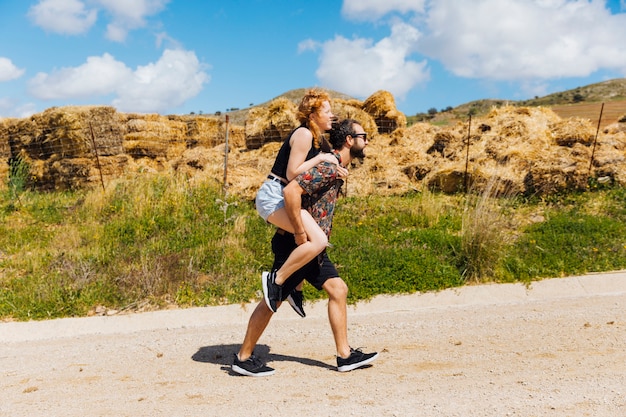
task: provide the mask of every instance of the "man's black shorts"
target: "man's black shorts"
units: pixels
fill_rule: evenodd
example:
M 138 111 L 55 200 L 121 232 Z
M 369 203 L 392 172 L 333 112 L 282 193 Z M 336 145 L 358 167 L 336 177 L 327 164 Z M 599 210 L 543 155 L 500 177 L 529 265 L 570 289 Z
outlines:
M 305 279 L 317 289 L 322 291 L 322 287 L 327 279 L 340 277 L 334 264 L 330 260 L 325 250 L 310 262 L 294 273 L 283 285 L 283 300 L 285 300 L 290 293 L 301 281 Z M 274 254 L 274 259 L 273 270 L 278 269 L 283 265 L 293 250 L 297 247 L 293 234 L 279 230 L 274 235 L 272 239 L 272 250 Z

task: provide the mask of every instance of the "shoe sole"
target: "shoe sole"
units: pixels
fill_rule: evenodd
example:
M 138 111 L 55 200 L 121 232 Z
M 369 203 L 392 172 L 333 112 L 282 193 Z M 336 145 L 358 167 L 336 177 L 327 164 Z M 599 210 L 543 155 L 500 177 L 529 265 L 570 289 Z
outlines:
M 241 375 L 255 377 L 269 376 L 274 375 L 275 371 L 275 370 L 263 372 L 254 373 L 246 370 L 245 369 L 233 364 L 231 367 L 232 371 Z
M 364 366 L 370 363 L 375 360 L 378 356 L 378 352 L 376 355 L 372 356 L 372 357 L 357 363 L 342 366 L 337 368 L 339 373 L 340 372 L 346 372 L 351 371 Z
M 269 272 L 263 272 L 262 275 L 262 286 L 264 298 L 264 300 L 267 306 L 272 312 L 276 313 L 276 310 L 272 309 L 270 301 L 268 295 L 268 289 L 267 284 Z
M 289 303 L 289 304 L 296 313 L 303 318 L 307 316 L 306 315 L 304 311 L 299 308 L 291 296 L 290 294 L 287 299 L 287 300 Z

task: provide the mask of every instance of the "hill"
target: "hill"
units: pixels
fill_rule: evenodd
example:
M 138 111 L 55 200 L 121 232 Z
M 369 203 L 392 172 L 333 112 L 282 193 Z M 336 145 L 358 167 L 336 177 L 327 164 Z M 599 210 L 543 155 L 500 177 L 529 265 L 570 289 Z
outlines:
M 265 107 L 271 102 L 279 98 L 286 98 L 297 104 L 305 94 L 311 87 L 303 88 L 290 90 L 263 103 L 243 109 L 227 112 L 230 123 L 238 125 L 244 125 L 250 111 L 255 108 L 260 107 Z M 354 98 L 350 96 L 333 90 L 324 89 L 328 92 L 332 99 L 337 99 L 350 100 Z
M 601 109 L 601 103 L 605 103 L 601 124 L 602 128 L 619 120 L 626 112 L 626 78 L 620 78 L 606 81 L 527 100 L 518 101 L 499 99 L 484 99 L 468 102 L 447 111 L 440 112 L 429 119 L 432 123 L 442 125 L 453 124 L 458 121 L 467 120 L 468 115 L 477 116 L 484 116 L 494 107 L 509 105 L 520 107 L 549 107 L 562 118 L 577 117 L 588 119 L 595 124 L 597 124 Z M 407 117 L 409 123 L 417 121 L 427 115 L 418 115 L 411 117 Z

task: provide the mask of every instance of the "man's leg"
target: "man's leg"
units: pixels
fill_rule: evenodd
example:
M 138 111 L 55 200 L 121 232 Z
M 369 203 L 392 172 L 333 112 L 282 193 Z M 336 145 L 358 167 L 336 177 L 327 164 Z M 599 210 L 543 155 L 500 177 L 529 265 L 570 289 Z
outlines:
M 235 356 L 231 370 L 242 375 L 253 376 L 268 376 L 274 374 L 274 369 L 267 366 L 253 355 L 254 348 L 270 321 L 273 314 L 264 301 L 261 301 L 256 307 L 249 320 L 247 329 L 244 341 L 239 351 Z
M 247 329 L 243 343 L 238 353 L 239 360 L 245 361 L 247 359 L 251 356 L 257 343 L 270 321 L 274 313 L 269 309 L 264 301 L 261 301 L 254 310 L 249 320 Z
M 337 277 L 326 280 L 323 285 L 323 289 L 326 291 L 329 297 L 328 306 L 328 315 L 336 346 L 337 356 L 345 358 L 350 356 L 350 347 L 348 342 L 347 329 L 347 303 L 348 287 L 341 278 Z
M 368 364 L 377 358 L 378 353 L 364 353 L 360 349 L 354 350 L 349 346 L 347 332 L 347 303 L 348 287 L 342 279 L 337 277 L 326 280 L 322 287 L 329 294 L 328 309 L 329 320 L 336 345 L 337 355 L 337 368 L 339 372 L 347 372 L 359 368 Z

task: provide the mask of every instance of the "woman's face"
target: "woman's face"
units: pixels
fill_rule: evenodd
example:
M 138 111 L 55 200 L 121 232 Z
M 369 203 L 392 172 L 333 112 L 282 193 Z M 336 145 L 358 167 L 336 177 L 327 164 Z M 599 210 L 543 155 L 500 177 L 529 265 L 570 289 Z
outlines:
M 315 113 L 311 114 L 311 119 L 322 129 L 326 131 L 332 129 L 332 123 L 334 116 L 332 112 L 330 103 L 328 101 L 324 101 L 320 109 Z

